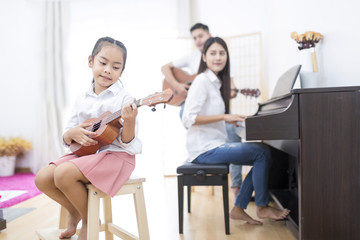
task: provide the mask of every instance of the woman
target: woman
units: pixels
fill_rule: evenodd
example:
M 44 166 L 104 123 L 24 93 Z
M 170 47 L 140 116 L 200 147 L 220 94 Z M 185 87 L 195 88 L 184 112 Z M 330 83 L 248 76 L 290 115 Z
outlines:
M 244 211 L 249 203 L 253 191 L 255 190 L 255 203 L 257 207 L 257 216 L 261 219 L 268 218 L 277 220 L 285 218 L 289 213 L 288 209 L 281 210 L 268 206 L 269 200 L 269 196 L 267 187 L 268 183 L 268 175 L 270 163 L 270 154 L 266 146 L 260 143 L 245 143 L 239 142 L 231 143 L 227 143 L 227 136 L 225 123 L 230 123 L 236 126 L 238 121 L 244 121 L 245 117 L 235 114 L 229 114 L 230 84 L 230 70 L 229 53 L 225 42 L 220 37 L 211 37 L 205 43 L 203 48 L 202 57 L 197 77 L 194 80 L 190 88 L 186 99 L 182 121 L 187 130 L 187 149 L 189 155 L 188 160 L 195 163 L 210 164 L 217 164 L 221 163 L 243 165 L 252 165 L 253 167 L 247 175 L 235 200 L 235 204 L 230 213 L 230 218 L 244 220 L 253 225 L 261 225 L 262 222 L 255 220 Z

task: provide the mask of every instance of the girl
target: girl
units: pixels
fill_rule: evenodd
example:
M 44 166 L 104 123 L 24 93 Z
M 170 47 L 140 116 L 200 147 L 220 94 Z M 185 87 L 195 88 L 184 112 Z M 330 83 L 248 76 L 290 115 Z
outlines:
M 45 167 L 38 172 L 35 179 L 36 186 L 44 193 L 67 209 L 69 213 L 69 223 L 66 230 L 59 237 L 60 239 L 69 238 L 75 234 L 78 223 L 82 219 L 82 226 L 78 238 L 78 240 L 87 240 L 87 192 L 85 184 L 90 182 L 104 192 L 113 197 L 130 176 L 135 166 L 135 154 L 140 153 L 142 146 L 140 141 L 137 137 L 138 125 L 136 120 L 137 108 L 133 98 L 120 86 L 119 79 L 125 67 L 127 52 L 124 44 L 107 36 L 97 41 L 91 55 L 88 59 L 88 64 L 93 74 L 93 83 L 86 93 L 80 95 L 75 104 L 74 109 L 63 136 L 64 144 L 68 146 L 74 141 L 84 146 L 90 146 L 98 142 L 90 137 L 97 134 L 84 128 L 91 125 L 82 123 L 89 118 L 96 118 L 106 111 L 114 112 L 121 108 L 121 121 L 123 126 L 116 140 L 111 144 L 100 148 L 97 153 L 80 157 L 72 153 L 64 156 Z
M 201 62 L 199 68 L 198 75 L 193 82 L 190 88 L 186 99 L 182 121 L 185 127 L 188 128 L 187 135 L 187 148 L 189 155 L 189 161 L 205 164 L 217 164 L 221 163 L 243 165 L 253 165 L 253 167 L 247 175 L 235 200 L 235 204 L 230 213 L 230 218 L 245 220 L 250 224 L 259 225 L 263 223 L 253 219 L 244 211 L 250 201 L 253 190 L 255 190 L 255 201 L 257 208 L 257 216 L 262 219 L 269 218 L 278 220 L 284 218 L 289 214 L 289 210 L 279 210 L 268 206 L 269 200 L 269 196 L 267 187 L 268 181 L 268 173 L 270 162 L 270 154 L 268 149 L 262 143 L 245 143 L 239 142 L 227 143 L 227 135 L 225 127 L 225 123 L 230 123 L 236 125 L 237 122 L 246 120 L 244 117 L 234 114 L 229 114 L 230 84 L 230 67 L 228 50 L 225 42 L 220 37 L 211 37 L 205 43 L 203 49 Z

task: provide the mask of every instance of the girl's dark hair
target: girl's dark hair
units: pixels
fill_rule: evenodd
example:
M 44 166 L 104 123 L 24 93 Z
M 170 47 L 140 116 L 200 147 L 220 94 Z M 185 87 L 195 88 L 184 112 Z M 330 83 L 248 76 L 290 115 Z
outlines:
M 124 44 L 121 42 L 110 37 L 105 37 L 98 39 L 93 49 L 91 56 L 92 60 L 94 60 L 94 57 L 101 51 L 102 47 L 106 44 L 110 44 L 118 46 L 122 50 L 123 54 L 123 58 L 124 62 L 123 64 L 122 71 L 124 70 L 127 56 L 127 50 Z
M 224 40 L 219 37 L 210 37 L 205 43 L 203 47 L 202 55 L 206 56 L 207 51 L 212 44 L 217 43 L 219 44 L 225 49 L 227 56 L 226 64 L 223 70 L 218 73 L 218 76 L 222 83 L 220 90 L 223 99 L 225 104 L 225 113 L 229 113 L 230 97 L 230 65 L 229 52 L 226 44 Z M 203 57 L 201 57 L 200 65 L 199 67 L 198 74 L 204 72 L 207 68 L 206 62 L 203 61 Z
M 122 50 L 123 54 L 123 58 L 124 62 L 122 67 L 122 71 L 124 70 L 127 56 L 127 50 L 124 44 L 121 42 L 110 37 L 103 37 L 99 39 L 98 39 L 93 49 L 91 56 L 92 61 L 93 61 L 96 55 L 101 51 L 102 47 L 106 44 L 111 45 L 115 45 L 119 47 Z M 93 84 L 94 80 L 94 78 L 92 81 Z

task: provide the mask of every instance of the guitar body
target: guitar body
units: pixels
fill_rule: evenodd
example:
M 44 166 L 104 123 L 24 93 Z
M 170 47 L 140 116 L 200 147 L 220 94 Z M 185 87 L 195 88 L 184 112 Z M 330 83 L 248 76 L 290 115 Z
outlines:
M 172 68 L 172 72 L 176 80 L 180 83 L 188 84 L 189 86 L 196 76 L 196 74 L 192 75 L 190 75 L 185 72 L 179 68 Z M 175 93 L 175 94 L 168 104 L 176 106 L 180 106 L 185 100 L 185 98 L 180 96 Z M 171 88 L 170 84 L 168 83 L 166 79 L 164 79 L 163 82 L 163 90 L 169 88 Z
M 87 146 L 83 146 L 76 142 L 72 142 L 70 146 L 70 150 L 78 156 L 82 156 L 96 153 L 98 149 L 99 149 L 103 146 L 111 144 L 115 140 L 118 135 L 120 131 L 121 125 L 118 120 L 112 122 L 108 124 L 105 123 L 108 116 L 112 114 L 111 112 L 105 112 L 98 118 L 90 118 L 83 123 L 91 123 L 93 124 L 85 129 L 91 131 L 94 129 L 94 125 L 100 122 L 99 128 L 95 131 L 96 135 L 92 138 L 98 142 L 96 145 Z

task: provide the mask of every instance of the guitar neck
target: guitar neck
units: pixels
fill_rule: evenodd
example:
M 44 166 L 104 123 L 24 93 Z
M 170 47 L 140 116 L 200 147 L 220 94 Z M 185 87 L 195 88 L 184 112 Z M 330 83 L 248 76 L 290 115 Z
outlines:
M 113 120 L 117 120 L 121 118 L 121 111 L 122 109 L 119 110 L 113 113 L 106 119 L 106 123 L 104 124 L 110 124 L 108 123 L 115 121 Z M 140 107 L 141 105 L 142 99 L 138 99 L 140 100 L 136 100 L 135 103 L 137 107 Z

